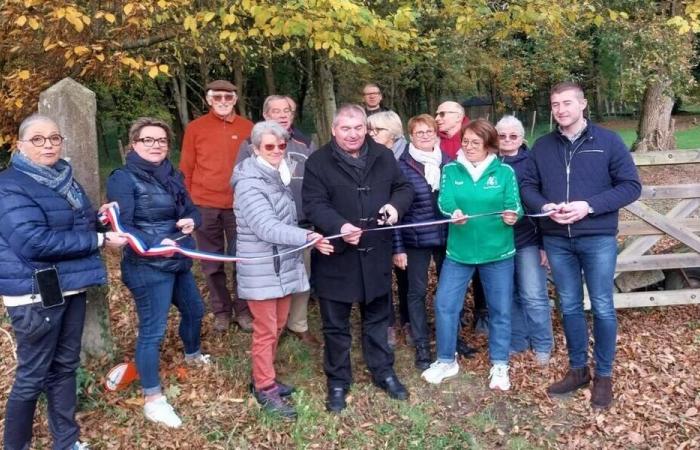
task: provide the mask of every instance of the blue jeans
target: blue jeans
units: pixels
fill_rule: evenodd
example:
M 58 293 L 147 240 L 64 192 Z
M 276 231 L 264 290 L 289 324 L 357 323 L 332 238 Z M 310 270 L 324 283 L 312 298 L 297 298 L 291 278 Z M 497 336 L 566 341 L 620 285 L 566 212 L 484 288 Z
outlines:
M 437 341 L 437 359 L 442 362 L 454 362 L 460 316 L 467 287 L 477 267 L 481 277 L 489 313 L 489 356 L 492 364 L 507 364 L 508 360 L 511 334 L 511 311 L 514 267 L 514 257 L 499 261 L 475 265 L 462 264 L 448 258 L 444 260 L 439 280 L 435 303 L 435 321 Z
M 594 351 L 595 369 L 596 376 L 611 377 L 615 355 L 617 323 L 613 297 L 613 283 L 617 254 L 616 236 L 602 235 L 569 238 L 556 236 L 544 236 L 544 246 L 548 256 L 561 307 L 561 311 L 568 350 L 570 367 L 574 369 L 586 367 L 588 362 L 588 330 L 583 307 L 583 293 L 582 270 L 590 298 L 593 316 Z
M 515 257 L 515 271 L 512 316 L 511 350 L 517 352 L 525 351 L 531 347 L 535 352 L 550 354 L 553 347 L 553 337 L 551 315 L 551 309 L 548 296 L 546 269 L 540 265 L 540 249 L 536 246 L 529 246 L 518 250 Z
M 159 373 L 160 346 L 166 331 L 170 305 L 174 304 L 180 312 L 181 316 L 179 331 L 186 355 L 197 355 L 200 351 L 200 339 L 201 323 L 204 312 L 202 300 L 191 271 L 175 272 L 165 272 L 143 264 L 135 265 L 123 260 L 122 265 L 122 278 L 134 297 L 137 315 L 139 320 L 135 359 L 143 390 L 144 395 L 153 395 L 161 392 Z
M 77 401 L 76 370 L 80 364 L 81 341 L 86 309 L 86 293 L 65 297 L 65 305 L 45 309 L 39 304 L 11 307 L 7 308 L 17 343 L 17 365 L 14 383 L 7 402 L 5 417 L 4 450 L 27 450 L 31 444 L 33 419 L 38 397 L 44 391 L 46 395 L 49 426 L 53 440 L 53 449 L 60 450 L 71 448 L 78 438 L 80 430 L 75 418 Z

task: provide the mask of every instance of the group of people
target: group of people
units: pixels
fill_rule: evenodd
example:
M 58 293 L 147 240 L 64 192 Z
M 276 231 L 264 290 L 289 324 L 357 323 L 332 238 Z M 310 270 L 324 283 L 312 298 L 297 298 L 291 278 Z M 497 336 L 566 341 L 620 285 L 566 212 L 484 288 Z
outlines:
M 236 114 L 237 87 L 221 79 L 205 87 L 209 113 L 190 123 L 185 132 L 179 171 L 167 158 L 173 139 L 171 128 L 161 120 L 141 117 L 131 125 L 126 164 L 108 177 L 106 202 L 99 211 L 118 203 L 123 232 L 100 230 L 94 209 L 61 153 L 64 138 L 51 118 L 34 114 L 21 123 L 10 167 L 0 174 L 0 244 L 0 291 L 16 337 L 18 365 L 5 413 L 5 449 L 26 449 L 31 440 L 33 416 L 39 394 L 45 391 L 55 449 L 83 448 L 76 419 L 75 373 L 78 366 L 87 287 L 107 283 L 99 252 L 100 247 L 122 248 L 129 233 L 149 247 L 168 244 L 252 259 L 235 263 L 237 296 L 230 295 L 224 263 L 202 261 L 216 331 L 226 332 L 233 321 L 252 334 L 250 391 L 264 408 L 294 419 L 293 388 L 277 379 L 274 362 L 279 339 L 284 330 L 308 345 L 319 344 L 308 328 L 307 309 L 311 285 L 319 302 L 322 323 L 328 411 L 342 412 L 352 382 L 350 316 L 354 303 L 360 308 L 363 357 L 375 385 L 393 398 L 405 401 L 410 395 L 395 373 L 391 334 L 395 330 L 391 268 L 396 269 L 403 326 L 415 347 L 415 364 L 424 380 L 435 385 L 459 373 L 458 354 L 469 355 L 474 351 L 459 338 L 466 290 L 473 277 L 475 300 L 488 337 L 490 389 L 509 390 L 509 355 L 533 349 L 536 364 L 548 365 L 554 345 L 546 273 L 550 268 L 559 295 L 570 366 L 563 379 L 546 388 L 551 396 L 568 394 L 590 383 L 587 327 L 583 310 L 583 273 L 592 304 L 595 372 L 591 397 L 592 407 L 607 408 L 613 400 L 612 372 L 615 353 L 616 323 L 613 295 L 618 210 L 638 197 L 642 186 L 627 148 L 616 134 L 585 120 L 586 97 L 578 85 L 566 81 L 551 88 L 550 101 L 557 129 L 539 139 L 530 151 L 525 145 L 523 125 L 514 116 L 505 116 L 494 125 L 483 119 L 469 121 L 461 104 L 450 101 L 440 104 L 435 116 L 423 114 L 408 119 L 406 139 L 400 117 L 382 105 L 381 91 L 375 83 L 363 87 L 364 105 L 342 105 L 332 122 L 332 140 L 318 149 L 293 124 L 296 105 L 289 96 L 268 96 L 263 106 L 264 121 L 254 124 Z M 135 358 L 143 392 L 145 418 L 176 428 L 182 421 L 163 394 L 159 374 L 160 351 L 171 303 L 180 311 L 179 331 L 186 363 L 196 367 L 212 363 L 200 349 L 203 300 L 192 275 L 192 261 L 184 256 L 145 257 L 126 246 L 121 263 L 122 280 L 133 295 L 139 324 Z M 433 355 L 426 303 L 430 262 L 434 263 L 439 281 L 434 303 L 436 349 Z M 399 224 L 408 226 L 388 231 L 380 228 Z

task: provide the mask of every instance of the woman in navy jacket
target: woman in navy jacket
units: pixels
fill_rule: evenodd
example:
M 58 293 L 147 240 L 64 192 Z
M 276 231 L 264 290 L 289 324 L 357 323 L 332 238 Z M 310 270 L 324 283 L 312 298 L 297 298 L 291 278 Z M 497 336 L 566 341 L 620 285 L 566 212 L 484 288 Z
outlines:
M 432 258 L 439 273 L 445 253 L 447 228 L 445 224 L 424 227 L 406 228 L 394 231 L 393 247 L 393 264 L 407 272 L 408 286 L 407 300 L 409 319 L 412 335 L 416 350 L 415 364 L 418 369 L 423 370 L 428 368 L 432 360 L 429 347 L 429 333 L 425 305 L 428 277 L 428 270 Z M 444 219 L 437 206 L 437 199 L 442 166 L 449 161 L 440 150 L 437 138 L 437 127 L 434 119 L 425 113 L 410 119 L 408 123 L 410 143 L 399 159 L 399 165 L 406 179 L 412 184 L 414 191 L 414 198 L 409 210 L 402 219 L 402 224 L 416 223 Z
M 87 287 L 106 284 L 107 276 L 99 252 L 101 246 L 119 247 L 127 242 L 118 232 L 98 233 L 96 229 L 96 215 L 84 190 L 73 177 L 71 166 L 61 157 L 63 139 L 54 121 L 40 114 L 25 118 L 19 128 L 17 151 L 12 154 L 10 167 L 0 174 L 0 290 L 17 342 L 17 366 L 13 386 L 8 399 L 5 413 L 4 446 L 6 450 L 28 449 L 31 443 L 33 418 L 38 397 L 43 391 L 46 395 L 49 425 L 56 449 L 79 449 L 88 447 L 78 441 L 80 429 L 75 419 L 76 403 L 76 370 L 80 362 L 81 339 L 85 315 Z M 57 274 L 58 286 L 50 293 L 42 282 L 42 298 L 35 274 Z
M 200 352 L 200 330 L 204 310 L 202 300 L 191 271 L 192 260 L 181 255 L 169 257 L 141 257 L 128 247 L 124 253 L 121 266 L 123 280 L 133 295 L 139 320 L 135 359 L 145 397 L 144 412 L 147 419 L 174 428 L 181 426 L 181 420 L 163 395 L 159 377 L 160 345 L 165 334 L 170 307 L 173 303 L 181 313 L 179 334 L 183 342 L 186 362 L 190 364 L 209 364 L 209 357 Z M 127 155 L 125 166 L 112 172 L 107 183 L 107 194 L 109 199 L 119 204 L 121 221 L 127 231 L 142 241 L 147 248 L 159 245 L 178 245 L 189 248 L 195 248 L 192 232 L 201 224 L 201 218 L 184 186 L 182 173 L 174 168 L 167 157 L 172 133 L 169 126 L 159 119 L 138 118 L 129 130 L 131 150 Z

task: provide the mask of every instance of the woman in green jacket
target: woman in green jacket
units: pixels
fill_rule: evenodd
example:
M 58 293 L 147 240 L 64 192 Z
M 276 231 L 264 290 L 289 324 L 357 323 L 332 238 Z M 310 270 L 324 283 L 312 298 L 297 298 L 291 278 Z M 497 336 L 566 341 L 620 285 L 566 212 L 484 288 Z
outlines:
M 522 214 L 517 181 L 514 171 L 495 156 L 498 150 L 498 136 L 494 127 L 486 120 L 479 119 L 463 127 L 461 148 L 456 161 L 444 166 L 438 203 L 443 214 L 459 220 L 449 225 L 446 259 L 443 264 L 435 302 L 435 313 L 437 344 L 437 360 L 421 374 L 428 383 L 438 384 L 445 379 L 458 375 L 459 367 L 456 359 L 455 348 L 459 318 L 465 293 L 470 280 L 477 268 L 481 276 L 489 312 L 489 355 L 492 366 L 489 377 L 491 389 L 509 390 L 510 386 L 508 374 L 508 363 L 511 329 L 511 307 L 515 248 L 513 225 Z

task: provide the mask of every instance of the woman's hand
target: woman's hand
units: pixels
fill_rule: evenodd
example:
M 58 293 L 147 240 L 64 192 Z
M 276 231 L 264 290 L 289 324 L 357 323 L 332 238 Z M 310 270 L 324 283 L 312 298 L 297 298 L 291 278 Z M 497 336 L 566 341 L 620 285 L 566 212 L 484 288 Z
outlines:
M 462 225 L 466 223 L 468 219 L 468 217 L 464 215 L 462 211 L 458 209 L 453 212 L 451 217 L 454 219 L 459 219 L 461 220 L 456 220 L 454 223 L 458 225 Z
M 334 250 L 333 246 L 328 239 L 324 239 L 322 235 L 318 233 L 312 232 L 307 234 L 307 242 L 315 242 L 314 247 L 321 253 L 325 255 L 331 254 Z
M 540 256 L 540 265 L 544 267 L 548 270 L 550 270 L 550 266 L 546 252 L 542 249 L 539 250 Z
M 405 270 L 407 266 L 407 254 L 405 253 L 399 253 L 393 255 L 392 259 L 395 266 L 400 269 Z
M 518 217 L 517 212 L 510 210 L 505 210 L 501 215 L 503 220 L 505 224 L 512 226 L 513 225 L 517 222 Z
M 182 233 L 186 235 L 191 234 L 194 230 L 195 224 L 193 219 L 189 218 L 182 218 L 176 222 L 176 226 L 180 231 Z
M 160 243 L 159 245 L 166 246 L 177 246 L 177 243 L 173 240 L 169 238 L 164 238 Z
M 361 237 L 362 231 L 361 229 L 349 223 L 345 223 L 340 229 L 340 233 L 343 234 L 350 233 L 341 237 L 347 243 L 351 245 L 358 245 Z
M 98 210 L 98 214 L 102 214 L 106 212 L 106 210 L 113 206 L 117 206 L 118 208 L 118 203 L 116 202 L 108 202 L 110 203 L 106 203 L 100 206 Z
M 126 235 L 122 233 L 116 232 L 105 232 L 104 235 L 104 239 L 103 246 L 110 248 L 120 248 L 124 246 L 127 242 Z

